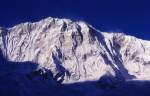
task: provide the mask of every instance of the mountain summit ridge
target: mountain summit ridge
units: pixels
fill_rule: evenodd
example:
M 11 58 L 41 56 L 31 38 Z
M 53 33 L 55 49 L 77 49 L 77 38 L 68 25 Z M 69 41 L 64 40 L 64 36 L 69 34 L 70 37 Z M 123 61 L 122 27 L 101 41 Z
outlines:
M 48 18 L 32 23 L 30 22 L 18 24 L 18 25 L 11 28 L 0 28 L 0 47 L 4 55 L 9 61 L 18 62 L 23 62 L 30 61 L 38 64 L 39 67 L 43 67 L 52 71 L 53 75 L 58 81 L 60 80 L 64 83 L 71 83 L 76 82 L 97 80 L 106 74 L 110 74 L 116 77 L 121 78 L 125 80 L 137 79 L 146 80 L 150 80 L 150 76 L 149 72 L 150 66 L 150 41 L 139 39 L 135 37 L 123 34 L 124 33 L 112 33 L 102 32 L 96 29 L 87 23 L 83 21 L 73 21 L 69 19 L 63 19 L 48 17 Z

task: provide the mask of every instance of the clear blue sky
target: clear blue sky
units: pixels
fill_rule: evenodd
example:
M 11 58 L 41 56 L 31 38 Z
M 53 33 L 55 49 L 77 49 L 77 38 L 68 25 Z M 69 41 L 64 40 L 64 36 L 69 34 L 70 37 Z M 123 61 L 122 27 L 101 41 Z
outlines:
M 36 21 L 50 16 L 53 17 L 64 17 L 74 19 L 80 19 L 85 21 L 91 24 L 97 28 L 103 31 L 119 31 L 119 30 L 124 32 L 127 34 L 133 35 L 137 37 L 145 39 L 150 40 L 150 1 L 148 0 L 0 0 L 0 26 L 10 27 L 19 23 L 29 21 Z

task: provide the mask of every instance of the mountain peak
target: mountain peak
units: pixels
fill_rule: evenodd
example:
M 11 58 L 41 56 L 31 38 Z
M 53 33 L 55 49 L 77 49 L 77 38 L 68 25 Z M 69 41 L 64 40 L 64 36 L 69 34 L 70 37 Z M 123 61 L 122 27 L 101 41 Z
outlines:
M 69 19 L 62 19 L 49 17 L 37 22 L 31 23 L 29 22 L 20 24 L 11 28 L 8 28 L 5 35 L 1 35 L 0 44 L 2 51 L 9 61 L 22 62 L 29 61 L 37 63 L 40 66 L 52 71 L 54 78 L 56 75 L 56 79 L 62 81 L 63 83 L 67 83 L 83 81 L 92 80 L 97 80 L 101 77 L 109 72 L 113 76 L 121 78 L 125 80 L 136 78 L 137 79 L 150 79 L 148 74 L 150 65 L 150 59 L 148 59 L 150 53 L 149 48 L 150 50 L 150 42 L 135 38 L 136 37 L 129 36 L 122 33 L 112 33 L 102 32 L 96 29 L 83 21 L 73 21 Z

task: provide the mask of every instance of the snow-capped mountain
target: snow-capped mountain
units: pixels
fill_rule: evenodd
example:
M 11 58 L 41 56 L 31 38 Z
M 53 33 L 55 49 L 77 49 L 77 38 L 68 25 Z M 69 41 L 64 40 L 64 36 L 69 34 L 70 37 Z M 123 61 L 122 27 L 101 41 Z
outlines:
M 122 33 L 112 33 L 102 32 L 94 28 L 90 25 L 82 21 L 72 21 L 68 19 L 63 19 L 53 18 L 49 17 L 38 22 L 31 23 L 29 22 L 20 24 L 15 26 L 11 28 L 0 28 L 0 47 L 2 51 L 4 56 L 11 62 L 25 62 L 29 61 L 37 64 L 39 68 L 45 68 L 51 71 L 56 80 L 63 83 L 69 83 L 85 81 L 90 81 L 97 80 L 103 76 L 107 74 L 117 77 L 121 80 L 130 80 L 135 79 L 146 80 L 150 80 L 150 41 L 142 40 L 135 37 L 126 35 Z

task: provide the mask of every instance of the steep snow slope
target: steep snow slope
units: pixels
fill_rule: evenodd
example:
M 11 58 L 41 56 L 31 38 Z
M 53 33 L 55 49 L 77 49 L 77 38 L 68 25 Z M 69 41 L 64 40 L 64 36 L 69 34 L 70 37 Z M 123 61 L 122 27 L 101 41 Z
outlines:
M 74 22 L 68 19 L 63 19 L 53 18 L 49 17 L 38 22 L 32 23 L 28 22 L 17 25 L 11 28 L 0 28 L 0 45 L 4 55 L 9 61 L 18 62 L 33 61 L 31 62 L 37 63 L 39 68 L 43 68 L 43 67 L 52 71 L 54 77 L 59 81 L 65 83 L 69 83 L 82 81 L 97 80 L 101 77 L 106 74 L 110 74 L 122 80 L 139 79 L 146 80 L 150 80 L 150 73 L 149 75 L 150 69 L 150 41 L 141 40 L 135 37 L 129 36 L 122 33 L 112 33 L 102 32 L 94 28 L 86 23 L 82 21 L 78 21 Z

